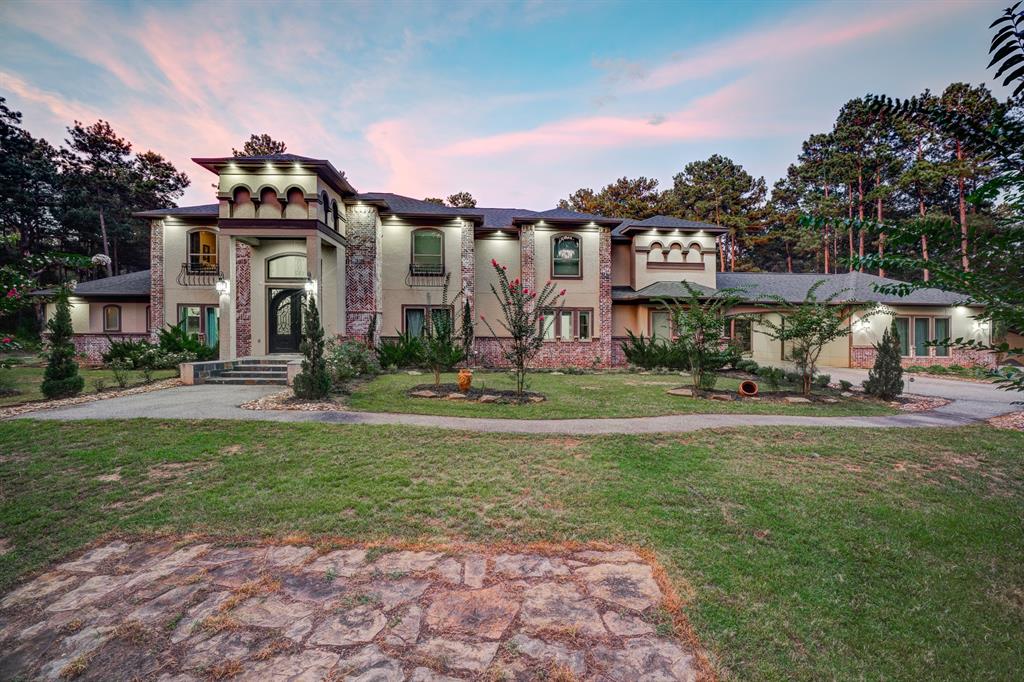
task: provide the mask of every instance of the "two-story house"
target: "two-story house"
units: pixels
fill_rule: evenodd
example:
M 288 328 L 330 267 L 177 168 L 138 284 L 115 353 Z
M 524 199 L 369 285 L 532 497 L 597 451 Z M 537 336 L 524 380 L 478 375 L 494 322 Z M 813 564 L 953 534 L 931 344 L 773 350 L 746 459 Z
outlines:
M 143 212 L 152 227 L 148 302 L 133 292 L 130 311 L 148 304 L 148 316 L 122 312 L 113 325 L 118 283 L 138 285 L 139 274 L 103 279 L 102 313 L 78 315 L 83 350 L 96 355 L 108 336 L 152 334 L 166 325 L 181 325 L 218 349 L 221 359 L 297 353 L 301 334 L 301 302 L 307 293 L 316 296 L 326 333 L 359 338 L 373 328 L 377 337 L 421 332 L 442 305 L 442 286 L 449 282 L 449 297 L 469 302 L 475 330 L 475 348 L 479 364 L 500 365 L 499 345 L 483 317 L 495 322 L 501 315 L 491 288 L 495 281 L 492 259 L 532 289 L 550 281 L 566 291 L 563 309 L 546 320 L 544 346 L 535 363 L 539 366 L 608 367 L 625 363 L 620 345 L 627 332 L 668 337 L 674 332 L 661 299 L 684 295 L 683 280 L 710 294 L 725 287 L 744 290 L 746 312 L 779 315 L 767 295 L 800 302 L 813 282 L 827 279 L 822 295 L 841 290 L 840 303 L 871 301 L 885 305 L 885 313 L 865 319 L 850 315 L 851 335 L 827 347 L 822 364 L 837 366 L 869 366 L 873 360 L 873 344 L 893 318 L 902 333 L 906 364 L 992 364 L 991 355 L 927 346 L 927 341 L 951 337 L 988 338 L 988 329 L 959 295 L 928 288 L 901 298 L 877 294 L 871 285 L 884 280 L 865 273 L 823 274 L 719 273 L 716 240 L 723 227 L 665 216 L 636 221 L 555 209 L 452 208 L 389 193 L 359 193 L 329 161 L 288 154 L 256 157 L 197 158 L 193 160 L 217 176 L 216 203 Z M 732 333 L 754 360 L 763 363 L 784 361 L 786 350 L 750 321 L 735 324 Z M 76 294 L 76 306 L 92 306 L 88 282 Z

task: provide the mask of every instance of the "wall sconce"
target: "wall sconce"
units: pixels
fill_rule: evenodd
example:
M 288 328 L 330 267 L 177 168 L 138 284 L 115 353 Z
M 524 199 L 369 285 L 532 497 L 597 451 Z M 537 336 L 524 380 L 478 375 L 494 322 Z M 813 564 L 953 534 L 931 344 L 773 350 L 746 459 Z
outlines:
M 317 289 L 317 285 L 315 280 L 308 276 L 304 286 L 305 292 L 311 295 L 315 295 Z
M 230 291 L 230 284 L 228 280 L 222 277 L 216 281 L 215 286 L 217 292 L 221 295 L 228 295 Z

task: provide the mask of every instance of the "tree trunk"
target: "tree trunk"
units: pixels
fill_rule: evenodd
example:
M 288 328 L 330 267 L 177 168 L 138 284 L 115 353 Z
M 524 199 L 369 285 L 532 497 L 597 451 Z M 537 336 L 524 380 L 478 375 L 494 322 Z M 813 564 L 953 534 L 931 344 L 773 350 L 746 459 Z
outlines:
M 829 275 L 830 269 L 829 238 L 829 229 L 828 222 L 825 220 L 823 231 L 824 229 L 823 241 L 824 239 L 824 273 Z M 825 200 L 827 205 L 829 197 L 829 189 L 828 184 L 825 184 L 824 191 Z
M 852 183 L 848 181 L 848 216 L 849 220 L 848 237 L 848 253 L 850 261 L 848 268 L 848 271 L 852 272 L 853 270 L 852 260 L 854 255 L 854 238 L 852 226 L 853 214 L 853 202 Z
M 882 227 L 883 221 L 883 203 L 880 195 L 877 199 L 877 220 L 880 228 Z M 880 257 L 884 256 L 884 250 L 885 232 L 880 230 L 878 245 L 878 252 Z M 876 188 L 881 185 L 880 175 L 880 171 L 876 171 Z M 879 277 L 885 277 L 885 271 L 880 264 L 878 272 Z
M 729 252 L 730 258 L 730 271 L 735 271 L 736 242 L 736 235 L 732 235 L 730 242 L 730 248 Z
M 965 181 L 962 168 L 958 172 L 958 189 L 959 213 L 961 237 L 961 246 L 962 266 L 964 271 L 969 271 L 968 242 L 968 234 L 966 218 Z M 958 162 L 962 162 L 963 158 L 962 145 L 958 139 L 956 142 L 956 153 Z
M 858 253 L 859 257 L 863 258 L 864 254 L 864 232 L 863 228 L 864 212 L 864 207 L 863 200 L 864 196 L 863 185 L 863 173 L 861 168 L 858 168 L 858 217 L 861 222 L 858 229 L 858 236 L 859 240 Z M 861 265 L 858 270 L 863 272 L 863 265 Z
M 921 239 L 921 248 L 923 260 L 927 262 L 929 259 L 928 250 L 927 235 L 922 234 Z M 919 213 L 922 220 L 926 214 L 925 204 L 923 198 L 919 192 Z M 923 279 L 927 282 L 930 278 L 930 273 L 927 267 L 923 271 Z
M 110 254 L 105 221 L 104 209 L 101 206 L 99 213 L 99 217 L 104 255 L 106 255 L 108 260 L 105 267 L 107 276 L 112 276 L 112 261 L 110 258 Z
M 785 244 L 786 253 L 787 273 L 793 273 L 792 261 L 792 257 L 790 247 L 788 243 Z
M 724 243 L 725 235 L 720 235 L 716 240 L 718 244 L 720 267 L 720 271 L 725 273 L 725 260 Z

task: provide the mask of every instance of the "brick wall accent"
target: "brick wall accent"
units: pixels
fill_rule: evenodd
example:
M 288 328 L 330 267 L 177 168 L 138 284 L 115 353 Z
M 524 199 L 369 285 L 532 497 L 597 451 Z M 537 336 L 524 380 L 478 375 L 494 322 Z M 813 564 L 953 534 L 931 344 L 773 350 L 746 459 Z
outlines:
M 943 366 L 958 365 L 966 367 L 981 367 L 996 368 L 996 356 L 994 352 L 952 348 L 948 357 L 913 357 L 901 358 L 902 367 L 939 365 Z M 851 367 L 860 368 L 869 368 L 873 367 L 876 355 L 875 348 L 871 346 L 853 346 L 851 350 Z
M 599 329 L 599 336 L 597 340 L 600 346 L 601 366 L 608 367 L 613 364 L 612 311 L 612 300 L 611 296 L 612 286 L 611 230 L 607 228 L 601 228 L 599 240 L 599 302 L 598 307 Z
M 72 341 L 78 354 L 83 357 L 88 364 L 102 364 L 102 354 L 109 349 L 111 341 L 142 340 L 150 340 L 150 335 L 144 332 L 138 333 L 124 333 L 94 334 L 86 333 L 73 335 Z
M 591 368 L 604 366 L 604 359 L 602 355 L 602 346 L 598 338 L 590 341 L 559 341 L 545 342 L 542 348 L 528 366 L 534 368 L 559 368 L 566 367 Z M 475 347 L 479 364 L 485 367 L 496 368 L 509 367 L 502 355 L 500 340 L 493 337 L 483 337 L 475 339 Z
M 622 343 L 626 341 L 629 337 L 613 337 L 611 350 L 612 356 L 612 367 L 624 367 L 628 365 L 628 361 L 622 349 Z
M 381 314 L 381 267 L 380 234 L 377 228 L 377 212 L 372 206 L 354 206 L 350 208 L 347 230 L 348 243 L 345 256 L 346 298 L 346 336 L 356 338 L 365 338 L 372 318 Z M 381 332 L 378 323 L 377 336 Z
M 535 260 L 535 231 L 533 225 L 523 225 L 520 229 L 520 278 L 523 286 L 532 290 L 536 290 Z
M 471 317 L 475 314 L 475 248 L 474 225 L 468 221 L 464 221 L 461 231 L 461 247 L 460 251 L 461 261 L 460 265 L 461 289 L 465 298 L 470 304 Z
M 251 269 L 252 247 L 240 241 L 236 241 L 235 252 L 235 275 L 236 283 L 235 306 L 235 323 L 236 357 L 243 357 L 251 354 L 251 341 L 252 337 L 251 320 Z
M 159 331 L 165 327 L 164 306 L 165 297 L 164 290 L 164 230 L 162 221 L 152 221 L 150 225 L 150 254 L 151 276 L 150 305 L 150 338 L 155 341 Z

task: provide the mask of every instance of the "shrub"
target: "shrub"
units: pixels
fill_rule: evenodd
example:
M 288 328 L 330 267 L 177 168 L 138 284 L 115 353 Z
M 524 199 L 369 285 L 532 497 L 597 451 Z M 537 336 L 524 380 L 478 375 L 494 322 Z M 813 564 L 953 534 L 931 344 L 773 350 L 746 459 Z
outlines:
M 749 359 L 742 359 L 735 363 L 736 369 L 753 374 L 757 374 L 759 367 L 758 363 Z
M 853 386 L 852 382 L 845 380 L 840 380 L 839 382 L 841 390 L 844 392 L 848 392 Z
M 208 346 L 201 342 L 197 335 L 188 334 L 182 326 L 170 325 L 158 332 L 158 344 L 160 349 L 166 353 L 187 353 L 194 356 L 196 360 L 202 361 L 214 359 L 218 354 L 217 350 Z
M 120 389 L 126 388 L 128 384 L 128 373 L 132 368 L 131 362 L 125 359 L 115 359 L 109 364 L 113 373 L 115 381 Z
M 300 373 L 295 377 L 293 389 L 296 396 L 303 399 L 323 399 L 329 395 L 332 383 L 325 356 L 325 344 L 324 335 L 315 298 L 310 294 L 307 299 L 303 324 L 303 336 L 300 348 L 303 358 Z
M 761 366 L 757 372 L 758 376 L 762 378 L 770 390 L 774 391 L 778 391 L 781 384 L 785 377 L 785 372 L 779 368 L 768 366 Z
M 826 388 L 831 381 L 831 376 L 827 374 L 819 374 L 814 377 L 813 385 L 818 388 Z
M 330 340 L 327 345 L 326 352 L 327 363 L 334 385 L 340 385 L 355 378 L 377 375 L 380 371 L 380 365 L 373 350 L 364 343 L 356 340 L 340 340 L 335 338 Z
M 455 306 L 449 306 L 448 293 L 449 278 L 446 274 L 442 292 L 441 308 L 431 311 L 422 339 L 424 363 L 433 371 L 435 387 L 439 386 L 441 372 L 449 370 L 466 357 L 466 349 L 461 338 L 456 333 L 456 323 L 453 317 Z M 463 331 L 467 326 L 464 318 L 461 327 Z
M 109 349 L 101 355 L 104 364 L 109 365 L 116 360 L 127 360 L 134 366 L 140 366 L 140 360 L 145 353 L 154 347 L 154 345 L 143 340 L 114 340 L 107 336 L 109 343 Z
M 935 364 L 927 367 L 926 370 L 927 373 L 938 374 L 945 374 L 949 373 L 949 369 L 944 366 Z
M 904 369 L 904 371 L 914 373 L 922 373 L 928 371 L 926 367 L 918 365 L 914 365 L 908 367 Z
M 419 337 L 413 335 L 408 332 L 399 333 L 398 338 L 382 340 L 377 348 L 377 356 L 381 367 L 388 368 L 395 368 L 416 367 L 423 364 L 423 344 Z
M 717 382 L 717 373 L 708 371 L 700 375 L 699 388 L 705 391 L 710 391 L 714 389 Z
M 903 392 L 904 384 L 902 376 L 903 371 L 900 360 L 900 341 L 897 328 L 894 323 L 891 328 L 886 330 L 879 342 L 875 345 L 876 355 L 873 368 L 869 372 L 869 377 L 864 383 L 865 393 L 885 400 L 892 400 Z
M 79 369 L 75 359 L 76 351 L 72 341 L 73 332 L 67 288 L 62 288 L 57 298 L 55 315 L 46 325 L 49 335 L 49 348 L 46 353 L 48 362 L 41 387 L 41 391 L 46 398 L 51 399 L 70 397 L 79 394 L 84 386 L 84 378 L 77 373 Z
M 644 369 L 651 369 L 662 368 L 680 370 L 690 370 L 690 364 L 685 349 L 676 341 L 667 341 L 653 337 L 647 338 L 642 334 L 638 336 L 627 330 L 627 339 L 620 344 L 628 363 Z
M 784 374 L 784 379 L 787 383 L 795 385 L 803 383 L 803 374 L 799 372 L 793 371 L 785 371 Z

